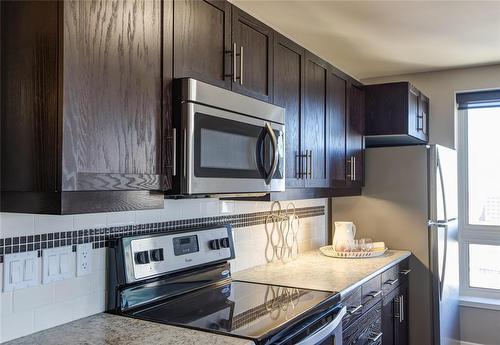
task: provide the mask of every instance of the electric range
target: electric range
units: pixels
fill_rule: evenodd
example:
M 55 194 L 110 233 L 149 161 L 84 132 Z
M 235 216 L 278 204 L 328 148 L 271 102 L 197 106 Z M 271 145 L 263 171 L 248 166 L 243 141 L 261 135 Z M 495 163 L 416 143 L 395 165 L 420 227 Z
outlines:
M 341 306 L 339 293 L 231 280 L 229 260 L 235 257 L 231 226 L 227 225 L 215 227 L 184 230 L 180 232 L 125 237 L 112 241 L 108 254 L 110 263 L 109 274 L 108 312 L 149 321 L 189 328 L 252 340 L 257 344 L 342 344 L 342 318 L 345 313 L 345 307 Z

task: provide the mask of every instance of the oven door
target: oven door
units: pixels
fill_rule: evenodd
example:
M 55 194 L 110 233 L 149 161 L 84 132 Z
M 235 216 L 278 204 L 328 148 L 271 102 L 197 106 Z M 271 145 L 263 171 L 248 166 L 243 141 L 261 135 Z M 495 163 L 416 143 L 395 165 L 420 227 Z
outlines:
M 192 103 L 184 103 L 182 111 L 182 134 L 184 158 L 182 194 L 220 194 L 243 193 L 258 193 L 276 191 L 283 191 L 285 186 L 284 173 L 284 125 L 203 105 Z

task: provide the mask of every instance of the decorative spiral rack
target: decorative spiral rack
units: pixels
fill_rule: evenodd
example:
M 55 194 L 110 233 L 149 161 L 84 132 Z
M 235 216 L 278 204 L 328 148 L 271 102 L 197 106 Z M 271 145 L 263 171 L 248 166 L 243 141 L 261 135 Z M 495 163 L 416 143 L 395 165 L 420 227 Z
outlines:
M 293 203 L 289 203 L 284 211 L 277 200 L 271 206 L 270 214 L 267 217 L 265 223 L 265 228 L 267 236 L 267 241 L 265 251 L 265 256 L 268 263 L 280 260 L 284 263 L 297 258 L 299 252 L 298 241 L 297 237 L 300 225 L 300 220 L 296 213 L 295 205 Z M 278 209 L 274 209 L 276 205 Z

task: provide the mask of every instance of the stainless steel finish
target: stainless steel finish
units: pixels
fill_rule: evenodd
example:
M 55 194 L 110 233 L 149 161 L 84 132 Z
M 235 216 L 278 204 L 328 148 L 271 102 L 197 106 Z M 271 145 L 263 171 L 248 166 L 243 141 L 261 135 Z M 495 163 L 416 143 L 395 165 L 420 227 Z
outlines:
M 163 274 L 186 268 L 223 260 L 232 258 L 232 248 L 222 248 L 218 250 L 210 250 L 208 243 L 211 240 L 232 236 L 226 227 L 205 230 L 151 237 L 145 237 L 136 239 L 132 239 L 128 245 L 124 247 L 125 256 L 125 272 L 127 284 L 150 278 Z M 179 237 L 190 236 L 196 234 L 200 251 L 178 256 L 175 256 L 173 250 L 173 239 Z M 136 252 L 147 251 L 163 248 L 164 260 L 156 262 L 152 261 L 146 264 L 137 264 L 134 258 Z
M 413 270 L 410 269 L 406 269 L 408 270 L 404 270 L 399 273 L 402 274 L 406 276 L 407 275 Z
M 347 176 L 351 181 L 355 181 L 355 158 L 356 157 L 352 156 L 347 160 L 349 164 L 349 173 Z
M 446 194 L 445 185 L 443 177 L 443 173 L 439 155 L 439 149 L 436 153 L 437 159 L 437 165 L 440 184 L 441 187 L 444 218 L 447 222 L 448 220 Z M 441 269 L 439 291 L 439 297 L 441 301 L 442 299 L 443 291 L 446 274 L 446 260 L 443 260 Z M 446 223 L 441 225 L 437 225 L 437 227 L 443 227 L 445 232 L 444 239 L 445 237 L 443 253 L 443 257 L 446 258 L 448 249 L 448 227 Z
M 312 155 L 313 151 L 311 150 L 309 150 L 309 178 L 312 179 L 312 172 L 313 166 Z
M 367 295 L 373 298 L 375 298 L 382 294 L 383 292 L 382 290 L 378 290 L 380 291 L 370 293 Z
M 285 112 L 283 108 L 204 83 L 193 79 L 188 78 L 183 80 L 181 85 L 182 119 L 184 150 L 183 149 L 184 173 L 181 185 L 181 193 L 186 194 L 220 194 L 267 193 L 273 191 L 283 191 L 285 187 L 284 170 L 285 163 L 284 128 Z M 194 173 L 194 160 L 192 148 L 194 144 L 194 116 L 197 111 L 208 115 L 245 123 L 265 128 L 268 122 L 272 129 L 280 133 L 276 138 L 276 152 L 278 159 L 274 161 L 282 170 L 283 179 L 272 179 L 268 185 L 263 178 L 248 179 L 234 178 L 210 178 L 196 177 Z M 237 51 L 235 45 L 233 51 Z
M 308 150 L 306 150 L 304 155 L 303 156 L 305 160 L 305 170 L 304 175 L 306 180 L 308 177 L 309 166 L 308 163 L 309 163 L 308 156 Z
M 183 79 L 181 90 L 181 103 L 192 102 L 222 109 L 229 112 L 234 112 L 254 117 L 267 121 L 285 125 L 285 109 L 281 107 L 268 103 L 224 89 L 190 78 Z
M 233 51 L 232 49 L 233 57 L 233 81 L 235 84 L 237 80 L 236 71 L 237 56 L 236 51 L 237 45 L 236 47 L 236 42 L 233 42 Z
M 403 301 L 403 297 L 401 294 L 398 298 L 399 312 L 399 322 L 402 323 L 404 319 L 403 317 L 404 311 L 403 306 L 404 308 Z
M 353 156 L 352 158 L 353 162 L 353 171 L 352 176 L 353 174 L 353 178 L 354 182 L 356 179 L 356 157 Z
M 269 123 L 266 123 L 266 128 L 271 139 L 271 141 L 273 149 L 273 158 L 270 171 L 269 174 L 265 180 L 265 181 L 268 186 L 271 182 L 276 171 L 277 166 L 278 162 L 279 156 L 277 141 L 274 131 Z
M 399 322 L 403 322 L 404 320 L 404 297 L 402 294 L 400 298 L 401 304 L 400 302 L 401 308 L 401 321 Z
M 244 61 L 243 46 L 240 46 L 240 79 L 240 85 L 243 85 L 243 65 Z
M 360 310 L 361 308 L 362 310 L 363 305 L 361 304 L 352 309 L 347 311 L 348 314 L 353 314 Z
M 384 283 L 384 284 L 388 285 L 392 285 L 391 286 L 395 284 L 399 281 L 399 279 L 395 279 L 393 280 L 389 280 Z
M 346 307 L 344 306 L 334 319 L 329 323 L 310 335 L 308 337 L 297 343 L 297 345 L 315 345 L 320 343 L 331 335 L 337 329 L 342 326 L 342 319 L 346 313 Z M 340 333 L 342 332 L 337 332 Z
M 370 337 L 367 339 L 374 343 L 376 342 L 382 337 L 383 333 L 381 332 L 379 333 L 373 337 Z
M 173 136 L 172 142 L 173 140 L 172 147 L 172 176 L 176 176 L 177 166 L 177 132 L 176 128 L 172 128 L 172 138 Z

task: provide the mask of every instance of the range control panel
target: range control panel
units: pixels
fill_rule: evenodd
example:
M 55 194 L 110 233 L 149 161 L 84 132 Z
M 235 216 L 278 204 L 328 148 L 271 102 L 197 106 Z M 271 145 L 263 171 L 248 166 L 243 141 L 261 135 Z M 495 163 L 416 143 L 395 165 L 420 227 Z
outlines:
M 231 228 L 228 226 L 173 234 L 163 235 L 140 236 L 136 238 L 126 238 L 127 245 L 124 248 L 127 282 L 132 282 L 162 274 L 178 271 L 213 262 L 228 260 L 234 258 L 234 252 Z

